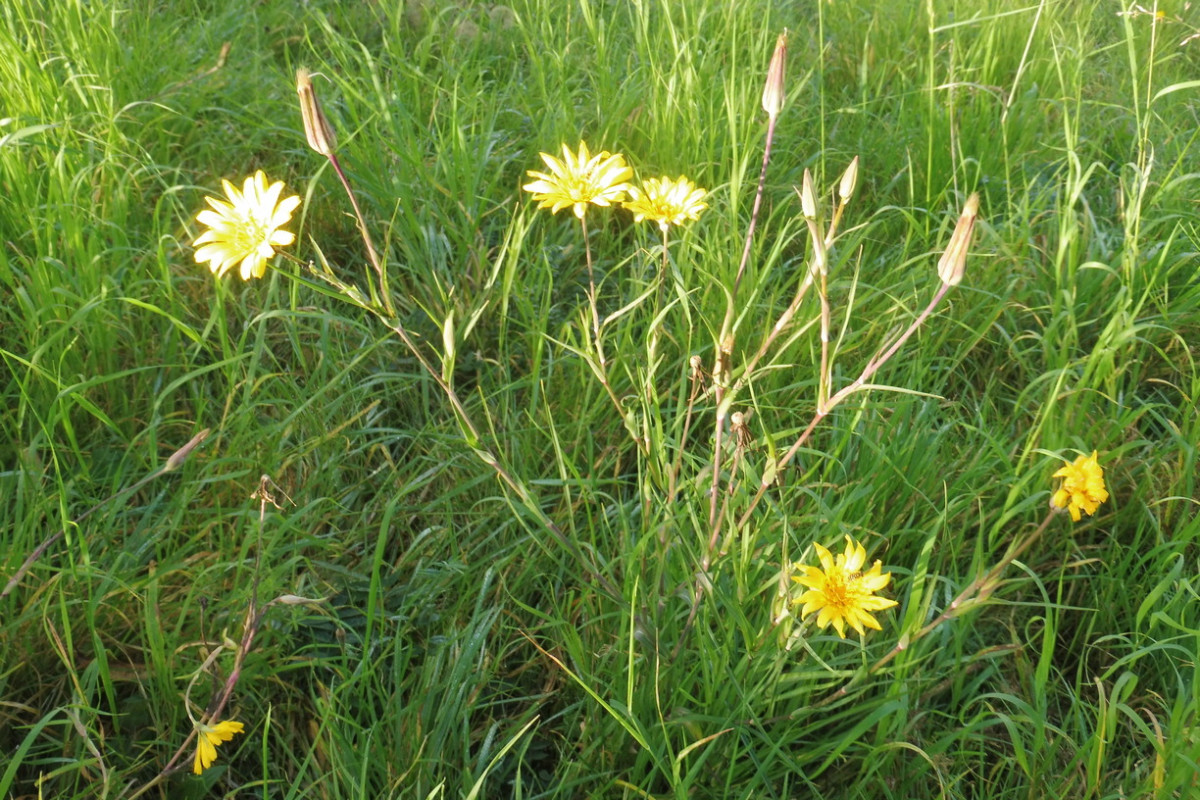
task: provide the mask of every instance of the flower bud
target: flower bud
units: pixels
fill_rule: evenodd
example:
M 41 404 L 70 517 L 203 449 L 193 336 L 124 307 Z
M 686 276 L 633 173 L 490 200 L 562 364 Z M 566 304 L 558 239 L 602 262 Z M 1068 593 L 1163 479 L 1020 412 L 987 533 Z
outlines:
M 856 187 L 858 171 L 859 157 L 856 155 L 845 170 L 841 178 L 839 186 L 839 198 L 842 203 L 848 202 L 852 196 Z
M 805 218 L 811 220 L 815 220 L 817 216 L 816 200 L 810 171 L 806 168 L 803 174 L 803 178 L 802 187 L 799 193 L 802 205 L 802 213 Z
M 767 79 L 762 97 L 762 106 L 773 121 L 782 108 L 784 96 L 784 73 L 787 45 L 787 29 L 779 35 L 769 67 Z
M 297 69 L 296 81 L 302 117 L 308 144 L 314 151 L 327 157 L 332 157 L 337 145 L 337 135 L 323 113 L 313 87 L 309 73 L 305 68 Z
M 962 280 L 965 270 L 966 259 L 971 242 L 975 220 L 978 212 L 979 194 L 974 192 L 967 200 L 946 249 L 938 263 L 938 274 L 943 283 L 952 286 L 958 285 Z

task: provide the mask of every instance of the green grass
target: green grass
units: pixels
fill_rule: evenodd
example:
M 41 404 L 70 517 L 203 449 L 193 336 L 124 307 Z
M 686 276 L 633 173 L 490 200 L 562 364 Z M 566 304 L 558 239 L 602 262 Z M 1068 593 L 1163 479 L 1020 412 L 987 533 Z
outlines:
M 1200 291 L 1200 45 L 1195 8 L 1163 1 L 1161 21 L 1110 2 L 805 3 L 793 2 L 236 3 L 210 0 L 14 1 L 0 10 L 0 353 L 5 365 L 0 433 L 0 584 L 43 542 L 63 531 L 0 605 L 0 798 L 48 797 L 511 798 L 1190 798 L 1197 792 L 1200 613 L 1197 595 Z M 723 453 L 721 554 L 709 552 L 715 397 L 690 401 L 689 357 L 711 370 L 752 207 L 767 125 L 759 103 L 772 46 L 790 28 L 787 87 L 748 268 L 737 298 L 736 377 L 805 275 L 812 251 L 794 188 L 811 169 L 826 219 L 841 170 L 858 154 L 861 174 L 830 261 L 834 391 L 852 382 L 879 347 L 910 324 L 939 287 L 935 265 L 969 192 L 983 197 L 966 277 L 872 383 L 831 412 L 741 525 L 759 480 L 814 416 L 821 351 L 814 293 L 736 401 L 753 439 L 743 455 Z M 376 317 L 315 287 L 310 273 L 280 258 L 262 281 L 216 280 L 191 255 L 204 197 L 260 168 L 305 200 L 293 224 L 300 260 L 326 258 L 341 280 L 365 286 L 371 269 L 337 176 L 306 146 L 292 76 L 310 68 L 387 270 L 400 321 L 440 371 L 445 321 L 453 315 L 456 356 L 445 372 L 511 486 L 473 448 L 444 391 Z M 603 343 L 620 412 L 588 364 L 588 277 L 578 223 L 537 210 L 520 187 L 539 155 L 579 141 L 625 154 L 640 176 L 685 174 L 711 192 L 700 220 L 672 231 L 662 315 L 653 314 L 661 239 L 621 209 L 588 214 L 601 314 L 631 307 L 605 326 Z M 862 641 L 780 616 L 784 567 L 850 534 L 892 573 L 893 608 Z M 915 636 L 1041 523 L 1059 465 L 1098 449 L 1112 496 L 1093 518 L 1057 517 L 984 596 Z M 162 775 L 202 712 L 231 672 L 252 598 L 263 612 L 224 717 L 246 723 L 201 778 L 191 775 L 191 747 Z M 121 496 L 203 428 L 212 431 L 180 468 Z M 277 507 L 252 497 L 264 473 Z

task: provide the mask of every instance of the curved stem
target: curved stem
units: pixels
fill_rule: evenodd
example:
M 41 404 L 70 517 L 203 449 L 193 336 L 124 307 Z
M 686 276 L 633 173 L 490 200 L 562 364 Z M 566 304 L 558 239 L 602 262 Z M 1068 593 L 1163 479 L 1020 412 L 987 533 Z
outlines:
M 340 180 L 349 198 L 355 214 L 361 236 L 367 249 L 368 257 L 377 276 L 378 284 L 378 292 L 388 315 L 394 318 L 395 310 L 391 300 L 389 287 L 384 269 L 376 251 L 364 218 L 354 193 L 336 155 L 330 154 L 328 158 Z

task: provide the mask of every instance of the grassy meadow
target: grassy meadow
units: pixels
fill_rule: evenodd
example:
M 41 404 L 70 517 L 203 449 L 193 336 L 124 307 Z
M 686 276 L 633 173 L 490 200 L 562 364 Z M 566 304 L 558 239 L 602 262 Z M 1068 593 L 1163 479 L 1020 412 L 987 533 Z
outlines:
M 126 798 L 720 798 L 1195 798 L 1200 791 L 1200 411 L 1200 10 L 1181 0 L 1139 6 L 1120 0 L 925 0 L 913 2 L 562 0 L 458 1 L 11 0 L 0 7 L 0 544 L 0 799 Z M 542 210 L 522 185 L 579 142 L 624 156 L 636 178 L 685 176 L 707 192 L 699 218 L 661 230 L 622 207 L 589 206 L 585 218 Z M 297 236 L 256 280 L 215 276 L 194 258 L 204 201 L 259 170 L 302 200 L 286 228 Z M 800 565 L 821 566 L 818 545 L 841 557 L 848 536 L 868 554 L 845 574 L 890 573 L 875 629 L 838 631 L 803 611 Z M 332 162 L 308 147 L 296 89 L 296 70 L 308 69 L 381 266 L 378 273 Z M 1096 451 L 1108 496 L 1092 514 L 1051 513 L 1060 468 Z M 980 203 L 961 284 L 949 285 L 937 269 L 971 193 Z M 778 35 L 788 30 L 783 105 L 771 123 L 761 101 Z M 219 722 L 243 724 L 196 775 L 196 742 Z

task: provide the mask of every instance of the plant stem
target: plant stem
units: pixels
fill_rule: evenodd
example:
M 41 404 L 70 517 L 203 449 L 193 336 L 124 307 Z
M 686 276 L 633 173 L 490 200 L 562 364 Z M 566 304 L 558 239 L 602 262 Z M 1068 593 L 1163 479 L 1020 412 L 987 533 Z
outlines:
M 887 362 L 924 322 L 949 288 L 949 284 L 941 283 L 938 290 L 928 305 L 901 336 L 880 355 L 873 357 L 856 380 L 833 395 L 823 407 L 819 407 L 808 425 L 789 449 L 776 464 L 776 475 L 781 472 L 804 444 L 818 423 L 841 402 L 864 387 L 869 379 Z M 770 484 L 764 477 L 755 495 L 737 523 L 739 528 L 745 525 Z
M 853 686 L 864 678 L 876 672 L 913 644 L 926 636 L 948 620 L 955 617 L 974 604 L 983 601 L 994 592 L 999 578 L 1003 571 L 1032 546 L 1041 536 L 1057 513 L 1051 511 L 1033 532 L 1018 544 L 1010 549 L 1001 560 L 984 574 L 974 580 L 957 595 L 940 615 L 911 635 L 902 636 L 899 642 L 886 654 L 873 664 L 853 676 L 850 681 L 836 691 L 809 706 L 814 708 L 826 705 L 839 697 L 845 696 Z
M 330 154 L 328 158 L 340 180 L 351 202 L 358 224 L 361 236 L 367 249 L 368 257 L 377 276 L 379 296 L 389 317 L 395 317 L 395 310 L 391 300 L 389 287 L 384 269 L 376 251 L 363 215 L 355 195 L 345 174 L 335 154 Z
M 754 234 L 761 206 L 777 117 L 773 113 L 769 119 L 762 164 L 750 221 L 748 226 L 741 258 L 732 290 L 728 297 L 726 311 L 717 345 L 717 354 L 714 362 L 713 377 L 717 409 L 715 422 L 713 468 L 710 495 L 709 524 L 711 529 L 717 526 L 718 499 L 722 452 L 722 441 L 725 418 L 728 412 L 724 388 L 729 359 L 733 350 L 735 335 L 734 324 L 737 294 L 748 263 Z M 705 569 L 711 554 L 705 556 Z

